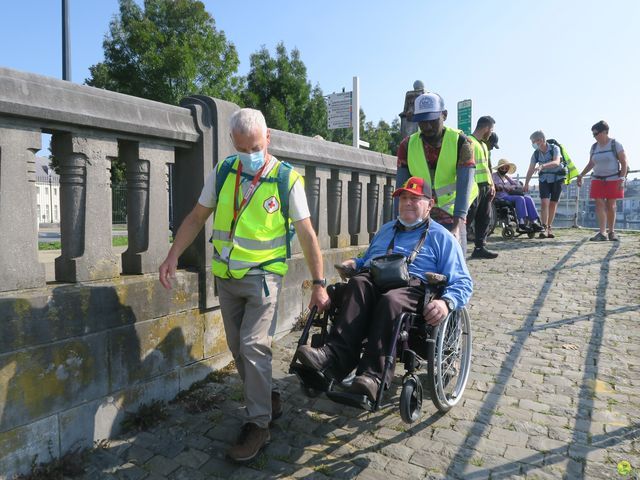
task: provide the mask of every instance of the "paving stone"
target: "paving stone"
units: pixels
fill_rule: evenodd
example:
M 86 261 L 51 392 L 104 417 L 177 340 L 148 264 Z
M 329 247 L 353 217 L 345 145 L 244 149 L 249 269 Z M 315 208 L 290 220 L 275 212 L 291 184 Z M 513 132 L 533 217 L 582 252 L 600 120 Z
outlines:
M 426 394 L 420 421 L 405 426 L 398 414 L 400 375 L 395 378 L 386 398 L 392 404 L 371 414 L 331 402 L 325 395 L 309 399 L 300 390 L 298 380 L 287 372 L 300 332 L 292 333 L 274 342 L 273 368 L 287 404 L 287 414 L 272 427 L 272 442 L 254 463 L 242 467 L 224 460 L 224 452 L 237 437 L 243 418 L 240 402 L 224 401 L 216 412 L 190 415 L 172 405 L 171 418 L 152 430 L 119 439 L 107 449 L 107 455 L 91 452 L 87 472 L 81 479 L 123 478 L 127 471 L 133 480 L 302 478 L 308 479 L 347 478 L 378 479 L 502 479 L 617 478 L 616 463 L 624 459 L 640 466 L 640 439 L 634 436 L 633 426 L 640 423 L 640 338 L 636 311 L 617 311 L 640 304 L 636 284 L 628 281 L 640 268 L 640 247 L 622 241 L 611 260 L 606 260 L 609 245 L 596 246 L 584 242 L 584 232 L 560 231 L 554 242 L 504 242 L 492 236 L 489 243 L 518 273 L 505 272 L 493 262 L 468 262 L 476 287 L 470 309 L 474 332 L 472 373 L 461 403 L 444 415 L 439 415 Z M 238 375 L 234 374 L 211 388 L 227 398 L 241 387 Z M 159 465 L 149 474 L 142 468 L 159 454 L 176 469 L 165 475 Z M 509 285 L 509 302 L 495 302 L 494 293 Z M 606 261 L 607 284 L 600 282 L 602 263 Z M 606 323 L 597 311 L 606 301 Z M 577 351 L 564 346 L 576 345 Z
M 172 459 L 167 458 L 160 455 L 156 455 L 148 461 L 145 465 L 145 469 L 147 469 L 151 472 L 159 475 L 166 476 L 181 466 L 179 463 Z
M 181 465 L 195 469 L 197 469 L 202 465 L 208 461 L 210 457 L 207 453 L 194 449 L 190 449 L 182 452 L 173 459 Z

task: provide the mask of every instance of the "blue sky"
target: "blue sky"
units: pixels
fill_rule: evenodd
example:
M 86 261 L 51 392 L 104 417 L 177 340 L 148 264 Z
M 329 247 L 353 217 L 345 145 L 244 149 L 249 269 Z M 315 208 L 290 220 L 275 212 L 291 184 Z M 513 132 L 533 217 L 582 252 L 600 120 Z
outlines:
M 494 159 L 505 157 L 517 164 L 519 174 L 525 172 L 532 151 L 528 137 L 536 128 L 564 143 L 580 169 L 586 164 L 591 143 L 590 126 L 601 118 L 609 121 L 611 132 L 624 146 L 633 169 L 640 169 L 640 143 L 636 129 L 640 110 L 638 49 L 640 45 L 640 2 L 633 0 L 613 0 L 609 2 L 567 0 L 509 1 L 498 0 L 445 2 L 425 1 L 298 1 L 210 0 L 203 2 L 239 53 L 241 74 L 247 74 L 250 55 L 264 45 L 273 53 L 279 40 L 289 49 L 298 48 L 312 84 L 319 84 L 325 93 L 351 88 L 353 75 L 360 76 L 361 104 L 369 120 L 391 122 L 403 107 L 404 95 L 416 79 L 421 79 L 429 89 L 441 93 L 450 111 L 449 125 L 456 126 L 456 103 L 465 98 L 473 99 L 473 122 L 482 114 L 494 116 L 501 147 Z M 18 2 L 4 2 L 0 23 L 0 66 L 56 77 L 61 77 L 60 0 L 22 0 Z M 112 16 L 118 12 L 118 0 L 70 0 L 72 80 L 81 84 L 88 75 L 88 67 L 103 59 L 102 42 Z

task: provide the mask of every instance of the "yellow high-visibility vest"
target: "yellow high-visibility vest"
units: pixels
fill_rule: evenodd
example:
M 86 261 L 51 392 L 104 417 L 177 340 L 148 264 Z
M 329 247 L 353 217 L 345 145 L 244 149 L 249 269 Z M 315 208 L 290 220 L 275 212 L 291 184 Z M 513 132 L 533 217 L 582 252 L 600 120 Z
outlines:
M 287 238 L 286 223 L 280 208 L 282 204 L 278 190 L 278 172 L 283 164 L 278 160 L 268 174 L 260 180 L 250 200 L 239 213 L 235 225 L 233 225 L 234 200 L 239 204 L 242 198 L 234 199 L 236 178 L 239 161 L 237 155 L 232 167 L 225 179 L 220 191 L 215 209 L 213 228 L 213 236 L 214 256 L 212 262 L 212 272 L 216 277 L 241 279 L 252 268 L 258 268 L 284 276 L 288 269 L 286 262 L 287 252 Z M 298 172 L 292 170 L 289 178 L 288 193 L 297 180 L 304 181 Z M 219 172 L 223 162 L 219 162 L 216 172 Z
M 473 146 L 475 163 L 476 165 L 475 180 L 477 184 L 486 183 L 492 186 L 493 182 L 491 173 L 489 170 L 489 151 L 487 145 L 483 142 L 477 139 L 472 134 L 469 137 Z
M 421 177 L 430 185 L 435 197 L 435 205 L 453 216 L 456 194 L 456 171 L 458 160 L 458 139 L 461 131 L 444 126 L 445 131 L 435 171 L 435 178 L 432 179 L 424 152 L 424 148 L 419 131 L 410 136 L 408 144 L 408 166 L 410 175 Z M 471 203 L 478 195 L 478 186 L 474 181 L 470 199 Z

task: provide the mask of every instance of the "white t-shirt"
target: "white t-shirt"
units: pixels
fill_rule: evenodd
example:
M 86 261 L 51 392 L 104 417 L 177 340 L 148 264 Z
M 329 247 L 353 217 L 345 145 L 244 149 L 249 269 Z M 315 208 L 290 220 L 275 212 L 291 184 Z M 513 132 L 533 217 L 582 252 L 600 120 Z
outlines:
M 304 189 L 301 181 L 297 180 L 290 191 L 289 196 L 289 217 L 292 222 L 296 222 L 304 219 L 310 217 L 310 214 Z M 215 208 L 216 204 L 216 175 L 218 169 L 214 168 L 214 171 L 210 174 L 205 183 L 198 201 L 203 206 L 209 208 Z M 269 161 L 262 175 L 264 177 L 272 170 L 275 165 L 276 158 L 270 155 Z M 249 179 L 242 177 L 240 186 L 244 197 L 251 183 Z

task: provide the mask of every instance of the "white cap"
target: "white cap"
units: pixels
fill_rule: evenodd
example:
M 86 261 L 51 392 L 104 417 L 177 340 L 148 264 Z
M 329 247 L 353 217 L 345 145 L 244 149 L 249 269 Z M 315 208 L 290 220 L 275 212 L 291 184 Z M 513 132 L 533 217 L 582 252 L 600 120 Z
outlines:
M 440 115 L 445 109 L 444 100 L 436 93 L 425 93 L 420 95 L 415 99 L 413 116 L 411 121 L 416 122 L 434 120 L 440 117 Z

